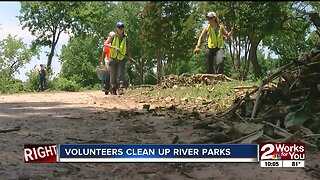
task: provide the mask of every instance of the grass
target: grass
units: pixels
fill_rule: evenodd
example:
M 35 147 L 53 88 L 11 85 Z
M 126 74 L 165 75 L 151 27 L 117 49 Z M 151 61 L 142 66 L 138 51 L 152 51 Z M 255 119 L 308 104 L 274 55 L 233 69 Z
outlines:
M 127 90 L 126 94 L 132 97 L 137 99 L 142 102 L 152 102 L 159 103 L 163 102 L 167 104 L 170 103 L 178 105 L 183 105 L 187 108 L 197 106 L 205 110 L 204 106 L 208 109 L 214 109 L 219 111 L 224 110 L 232 105 L 236 94 L 234 87 L 241 86 L 248 86 L 257 85 L 257 82 L 252 82 L 248 81 L 244 82 L 232 81 L 234 82 L 220 82 L 214 85 L 204 85 L 200 84 L 192 86 L 186 87 L 180 87 L 164 89 L 157 89 L 141 88 L 137 89 Z

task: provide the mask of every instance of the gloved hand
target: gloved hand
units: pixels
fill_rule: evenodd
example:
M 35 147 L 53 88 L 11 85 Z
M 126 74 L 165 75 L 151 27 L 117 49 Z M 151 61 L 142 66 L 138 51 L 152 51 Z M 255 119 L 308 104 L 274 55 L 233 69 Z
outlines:
M 234 29 L 239 28 L 239 26 L 235 24 L 234 24 L 232 28 L 232 29 L 236 30 Z
M 198 54 L 201 50 L 197 45 L 194 50 L 194 53 Z
M 120 52 L 120 49 L 118 47 L 114 47 L 114 49 L 119 52 Z

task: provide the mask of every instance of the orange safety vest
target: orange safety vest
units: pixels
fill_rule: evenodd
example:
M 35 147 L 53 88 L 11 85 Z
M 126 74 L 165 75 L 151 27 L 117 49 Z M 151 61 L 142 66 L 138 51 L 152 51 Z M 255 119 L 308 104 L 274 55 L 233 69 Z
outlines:
M 108 46 L 104 46 L 105 57 L 105 59 L 109 61 L 110 59 L 111 48 L 107 47 Z M 105 40 L 104 45 L 105 45 L 106 41 Z M 109 44 L 110 44 L 110 43 L 109 42 Z
M 104 51 L 106 56 L 105 56 L 107 60 L 110 60 L 110 48 L 109 47 L 105 47 Z

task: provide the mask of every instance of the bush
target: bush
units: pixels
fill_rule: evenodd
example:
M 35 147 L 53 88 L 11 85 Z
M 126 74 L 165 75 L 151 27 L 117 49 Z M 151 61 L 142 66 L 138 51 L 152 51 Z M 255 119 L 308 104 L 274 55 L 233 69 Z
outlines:
M 0 88 L 0 93 L 13 93 L 26 92 L 31 91 L 26 87 L 28 86 L 25 86 L 23 82 L 15 81 L 16 82 L 11 81 L 5 84 L 2 84 Z
M 79 87 L 81 86 L 74 81 L 70 80 L 69 80 L 65 78 L 61 77 L 58 77 L 52 80 L 52 89 L 59 90 L 75 92 L 75 91 L 79 91 L 81 87 Z
M 0 93 L 11 93 L 24 92 L 28 91 L 28 89 L 21 80 L 16 79 L 10 76 L 10 73 L 7 72 L 10 72 L 6 70 L 2 70 L 1 72 L 0 70 Z
M 101 83 L 97 84 L 99 83 L 95 84 L 92 88 L 94 90 L 101 90 L 102 86 L 101 88 Z
M 26 73 L 27 78 L 28 77 L 26 85 L 29 90 L 34 92 L 36 91 L 40 91 L 40 82 L 38 74 L 37 74 L 35 69 L 32 70 Z

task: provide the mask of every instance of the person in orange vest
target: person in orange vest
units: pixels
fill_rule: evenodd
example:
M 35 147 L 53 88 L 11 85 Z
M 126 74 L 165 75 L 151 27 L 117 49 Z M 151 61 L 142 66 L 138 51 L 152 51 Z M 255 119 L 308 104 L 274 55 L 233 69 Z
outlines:
M 207 16 L 206 17 L 208 21 L 208 25 L 204 27 L 200 35 L 194 50 L 195 53 L 199 53 L 201 51 L 200 47 L 202 40 L 204 36 L 207 36 L 207 42 L 205 46 L 206 48 L 205 52 L 206 66 L 206 72 L 209 74 L 215 73 L 218 74 L 223 74 L 224 72 L 224 56 L 225 58 L 224 51 L 224 36 L 228 37 L 232 36 L 236 27 L 235 25 L 232 27 L 230 32 L 229 32 L 224 28 L 222 24 L 219 24 L 219 22 L 215 12 L 208 12 Z M 214 59 L 216 60 L 215 65 L 214 64 Z
M 108 95 L 110 90 L 110 71 L 109 67 L 110 57 L 110 49 L 107 45 L 106 47 L 106 42 L 107 38 L 104 38 L 103 47 L 103 49 L 100 60 L 100 66 L 105 66 L 105 67 L 107 71 L 104 75 L 101 82 L 101 87 L 104 92 L 105 90 L 105 94 Z
M 103 47 L 103 51 L 101 55 L 100 62 L 101 60 L 100 65 L 103 65 L 107 67 L 108 69 L 108 64 L 110 60 L 110 47 L 107 46 L 106 43 L 107 38 L 104 38 Z

